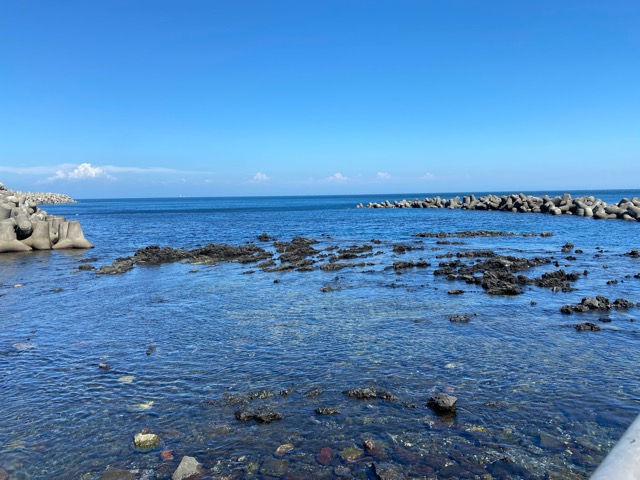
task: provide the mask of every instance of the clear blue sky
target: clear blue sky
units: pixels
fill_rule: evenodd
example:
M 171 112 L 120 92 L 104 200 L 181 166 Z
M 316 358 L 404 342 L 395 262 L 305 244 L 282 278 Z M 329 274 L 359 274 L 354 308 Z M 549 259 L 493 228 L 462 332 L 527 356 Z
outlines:
M 194 195 L 198 196 L 533 190 L 640 187 L 640 1 L 560 0 L 515 1 L 439 0 L 204 1 L 122 0 L 71 1 L 25 0 L 0 3 L 0 180 L 13 189 L 61 191 L 82 198 Z

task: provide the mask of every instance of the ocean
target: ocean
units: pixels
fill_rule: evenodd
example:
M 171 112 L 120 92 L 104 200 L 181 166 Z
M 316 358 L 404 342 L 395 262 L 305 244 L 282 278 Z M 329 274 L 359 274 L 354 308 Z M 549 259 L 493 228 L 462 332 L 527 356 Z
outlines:
M 640 259 L 623 255 L 640 247 L 640 222 L 600 221 L 572 216 L 438 209 L 356 209 L 358 203 L 428 196 L 424 194 L 346 196 L 82 200 L 74 204 L 42 206 L 47 212 L 79 220 L 94 249 L 0 255 L 0 468 L 16 479 L 99 479 L 108 472 L 129 471 L 137 478 L 170 478 L 184 455 L 195 457 L 204 467 L 204 478 L 344 478 L 373 479 L 385 467 L 405 478 L 587 478 L 640 411 L 640 323 L 640 307 L 564 315 L 559 308 L 598 295 L 640 302 Z M 337 251 L 369 245 L 342 270 L 270 271 L 242 263 L 138 265 L 122 275 L 101 275 L 77 268 L 87 263 L 99 268 L 150 244 L 190 249 L 213 243 L 254 244 L 271 251 L 273 243 L 257 240 L 262 233 L 285 243 L 296 237 L 314 238 L 318 265 Z M 480 286 L 434 274 L 442 262 L 483 260 L 465 258 L 465 252 L 482 249 L 506 256 L 551 260 L 521 273 L 531 278 L 560 269 L 581 274 L 566 291 L 525 284 L 519 296 L 490 295 Z M 442 416 L 425 405 L 439 391 L 458 398 L 456 415 Z M 236 413 L 241 410 L 275 410 L 284 418 L 270 423 L 237 420 Z M 145 451 L 134 448 L 133 437 L 144 428 L 161 436 L 162 445 Z M 508 232 L 509 236 L 419 237 L 415 234 L 480 230 Z M 574 197 L 590 193 L 609 202 L 640 195 L 640 191 L 571 192 Z M 344 391 L 368 387 L 393 394 L 394 399 L 348 397 Z M 588 321 L 601 331 L 577 331 L 575 325 Z M 395 262 L 422 262 L 422 267 L 394 268 Z M 455 315 L 468 315 L 468 322 L 450 322 Z M 315 410 L 332 409 L 329 416 Z

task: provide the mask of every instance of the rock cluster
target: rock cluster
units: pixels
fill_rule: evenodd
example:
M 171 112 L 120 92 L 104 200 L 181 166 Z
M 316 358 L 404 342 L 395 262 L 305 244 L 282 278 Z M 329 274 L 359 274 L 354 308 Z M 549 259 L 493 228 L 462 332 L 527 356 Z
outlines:
M 602 296 L 598 296 L 594 297 L 584 297 L 578 305 L 565 305 L 561 307 L 560 311 L 565 314 L 582 313 L 592 311 L 608 311 L 612 308 L 620 310 L 625 310 L 636 306 L 637 305 L 627 299 L 621 298 L 617 299 L 612 302 L 606 297 Z
M 0 253 L 11 252 L 21 252 L 35 250 L 66 249 L 73 248 L 93 248 L 92 244 L 85 239 L 79 221 L 67 221 L 64 217 L 49 215 L 43 210 L 38 207 L 38 202 L 31 197 L 5 189 L 4 185 L 0 183 Z M 42 194 L 49 200 L 57 199 L 59 194 Z
M 592 196 L 587 196 L 573 199 L 569 193 L 551 198 L 547 195 L 540 197 L 520 193 L 516 194 L 498 196 L 491 194 L 477 198 L 474 194 L 467 196 L 447 199 L 439 197 L 396 201 L 392 203 L 387 200 L 379 203 L 371 202 L 366 205 L 360 204 L 356 208 L 438 208 L 480 210 L 492 210 L 527 213 L 546 213 L 556 215 L 574 215 L 599 219 L 619 219 L 640 221 L 640 198 L 635 197 L 630 200 L 626 198 L 621 199 L 618 203 L 609 204 Z

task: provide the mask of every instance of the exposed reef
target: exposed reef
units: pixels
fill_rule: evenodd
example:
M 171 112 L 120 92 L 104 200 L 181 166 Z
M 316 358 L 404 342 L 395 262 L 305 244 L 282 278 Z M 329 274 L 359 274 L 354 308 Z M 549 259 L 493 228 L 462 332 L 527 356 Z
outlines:
M 540 197 L 520 193 L 516 194 L 498 196 L 491 194 L 477 198 L 474 194 L 462 197 L 457 196 L 449 199 L 439 197 L 409 200 L 375 202 L 371 202 L 366 205 L 360 204 L 356 208 L 437 208 L 479 210 L 493 210 L 509 212 L 532 213 L 546 213 L 554 215 L 574 215 L 599 219 L 619 219 L 635 221 L 640 221 L 640 198 L 634 197 L 630 200 L 626 198 L 621 199 L 618 203 L 609 204 L 592 196 L 573 198 L 567 193 L 552 198 L 547 195 Z

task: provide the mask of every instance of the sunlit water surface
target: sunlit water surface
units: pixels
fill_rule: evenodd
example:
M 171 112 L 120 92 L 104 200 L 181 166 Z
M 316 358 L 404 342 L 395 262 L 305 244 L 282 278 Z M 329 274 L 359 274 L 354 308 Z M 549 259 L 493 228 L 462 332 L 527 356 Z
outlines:
M 169 478 L 184 454 L 198 458 L 210 478 L 373 478 L 372 462 L 388 461 L 411 478 L 479 478 L 488 472 L 495 478 L 584 478 L 593 470 L 639 412 L 640 385 L 636 368 L 640 361 L 639 309 L 609 312 L 610 323 L 597 322 L 602 313 L 563 316 L 558 308 L 596 295 L 640 301 L 640 260 L 620 255 L 640 246 L 640 223 L 527 214 L 441 210 L 374 210 L 354 208 L 357 203 L 406 197 L 353 197 L 97 200 L 44 208 L 49 212 L 79 219 L 96 249 L 0 255 L 0 466 L 16 479 L 98 479 L 109 467 L 135 471 L 138 478 Z M 330 271 L 268 273 L 252 266 L 235 264 L 139 266 L 124 275 L 100 276 L 77 268 L 93 258 L 97 267 L 152 243 L 190 249 L 208 243 L 254 244 L 262 231 L 284 241 L 298 235 L 318 239 L 317 249 L 381 241 L 367 267 Z M 504 255 L 554 257 L 567 272 L 591 272 L 572 285 L 578 290 L 564 294 L 532 286 L 516 297 L 489 296 L 479 288 L 433 275 L 441 254 L 486 247 Z M 227 394 L 246 395 L 266 388 L 276 396 L 250 401 L 250 407 L 270 406 L 285 416 L 272 424 L 242 423 L 233 417 L 238 405 L 219 405 Z M 552 232 L 555 236 L 472 238 L 459 245 L 438 245 L 435 239 L 413 237 L 418 232 L 453 232 L 479 229 L 515 232 Z M 425 406 L 428 397 L 443 390 L 459 397 L 456 417 L 440 418 Z M 348 399 L 342 391 L 367 385 L 389 390 L 400 399 L 395 402 Z M 144 453 L 133 448 L 133 435 L 144 428 L 160 435 L 164 444 Z M 361 449 L 366 438 L 378 441 L 385 454 L 366 452 L 349 462 L 337 453 L 353 445 Z M 401 275 L 384 269 L 395 261 L 422 258 L 432 263 L 430 268 L 409 270 Z M 601 332 L 576 332 L 574 325 L 588 320 L 600 324 Z M 571 261 L 560 249 L 567 241 L 584 251 Z M 610 202 L 639 192 L 596 192 Z M 391 251 L 397 242 L 424 248 L 397 255 Z M 450 323 L 449 315 L 476 314 L 468 324 Z M 316 455 L 327 446 L 336 454 L 323 466 Z M 339 413 L 325 417 L 315 413 L 317 407 L 336 407 Z M 524 273 L 532 277 L 557 268 L 550 264 Z M 273 453 L 282 444 L 292 444 L 294 449 L 279 457 Z M 163 463 L 160 451 L 171 450 L 175 459 Z M 448 295 L 453 288 L 465 289 L 464 295 Z M 322 390 L 317 396 L 304 396 L 314 388 Z

